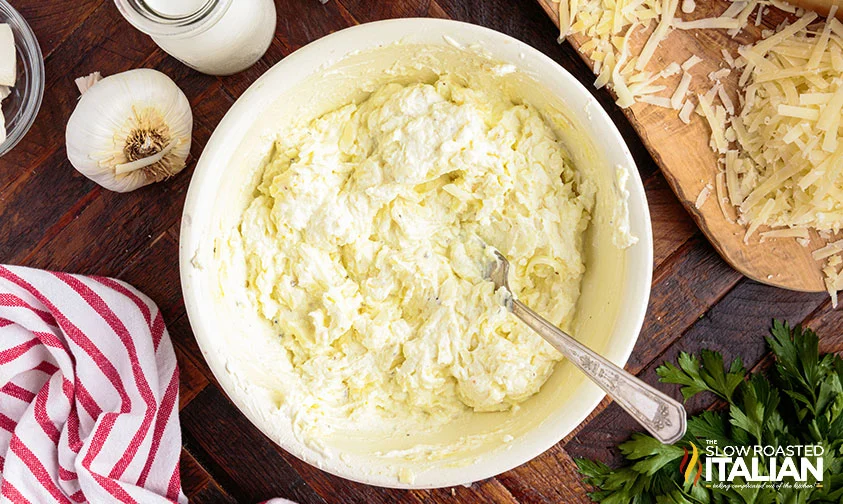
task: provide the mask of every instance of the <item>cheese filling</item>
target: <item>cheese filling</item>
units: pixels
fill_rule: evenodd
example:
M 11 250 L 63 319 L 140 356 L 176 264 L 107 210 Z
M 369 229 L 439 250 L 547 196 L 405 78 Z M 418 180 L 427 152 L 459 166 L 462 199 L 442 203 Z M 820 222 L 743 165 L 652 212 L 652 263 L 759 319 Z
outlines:
M 358 104 L 350 104 L 321 116 L 275 142 L 252 200 L 230 242 L 243 251 L 249 299 L 272 325 L 298 382 L 288 388 L 297 392 L 288 402 L 299 430 L 329 432 L 339 424 L 368 429 L 401 417 L 406 425 L 440 425 L 466 412 L 509 410 L 539 391 L 562 355 L 505 310 L 491 282 L 483 279 L 484 246 L 493 246 L 505 254 L 513 265 L 509 281 L 517 297 L 563 329 L 571 322 L 584 271 L 583 236 L 588 226 L 594 197 L 573 167 L 550 122 L 531 105 L 513 102 L 499 91 L 467 85 L 446 76 L 430 84 L 387 84 Z

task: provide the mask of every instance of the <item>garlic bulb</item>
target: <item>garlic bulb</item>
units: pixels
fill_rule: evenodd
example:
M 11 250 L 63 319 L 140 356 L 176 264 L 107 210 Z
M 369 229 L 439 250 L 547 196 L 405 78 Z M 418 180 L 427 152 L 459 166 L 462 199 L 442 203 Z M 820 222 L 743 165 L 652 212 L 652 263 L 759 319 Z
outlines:
M 99 72 L 76 80 L 82 96 L 67 124 L 66 135 L 67 154 L 72 165 L 82 174 L 107 189 L 118 192 L 128 192 L 151 183 L 161 181 L 183 170 L 190 149 L 193 119 L 190 105 L 185 95 L 169 77 L 153 69 L 137 69 L 100 79 Z

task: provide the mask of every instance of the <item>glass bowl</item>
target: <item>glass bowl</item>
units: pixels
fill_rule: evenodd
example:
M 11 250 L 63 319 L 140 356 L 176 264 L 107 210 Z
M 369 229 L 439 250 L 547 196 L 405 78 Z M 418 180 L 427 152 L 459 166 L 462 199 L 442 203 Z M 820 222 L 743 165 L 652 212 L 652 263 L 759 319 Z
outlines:
M 35 119 L 41 106 L 45 83 L 45 71 L 42 53 L 35 35 L 27 22 L 6 0 L 0 0 L 0 23 L 10 24 L 15 39 L 17 58 L 17 82 L 11 90 L 11 94 L 2 101 L 2 110 L 5 120 L 7 136 L 0 146 L 0 158 L 9 151 L 27 134 Z

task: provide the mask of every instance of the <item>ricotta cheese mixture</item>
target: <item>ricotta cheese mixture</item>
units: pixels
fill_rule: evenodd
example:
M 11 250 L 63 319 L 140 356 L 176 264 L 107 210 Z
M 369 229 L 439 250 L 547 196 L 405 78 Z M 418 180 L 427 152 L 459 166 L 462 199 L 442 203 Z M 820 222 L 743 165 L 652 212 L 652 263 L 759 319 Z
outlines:
M 575 171 L 550 121 L 528 104 L 514 102 L 500 90 L 471 85 L 447 74 L 432 83 L 386 84 L 360 103 L 346 105 L 291 131 L 275 142 L 251 202 L 229 244 L 242 251 L 250 300 L 274 329 L 290 360 L 278 365 L 293 377 L 283 401 L 291 410 L 298 433 L 330 432 L 335 428 L 369 430 L 399 423 L 405 429 L 440 426 L 466 413 L 509 410 L 539 391 L 562 355 L 502 307 L 501 296 L 483 276 L 486 244 L 500 250 L 512 263 L 510 282 L 516 297 L 562 328 L 570 324 L 585 270 L 583 247 L 594 198 L 594 186 Z

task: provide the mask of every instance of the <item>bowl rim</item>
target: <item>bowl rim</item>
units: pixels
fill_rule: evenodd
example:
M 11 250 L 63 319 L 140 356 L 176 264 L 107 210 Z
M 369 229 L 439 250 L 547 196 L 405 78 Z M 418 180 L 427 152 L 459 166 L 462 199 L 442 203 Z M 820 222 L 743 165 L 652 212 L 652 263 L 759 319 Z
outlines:
M 604 352 L 615 363 L 623 367 L 631 354 L 642 328 L 650 295 L 653 267 L 653 241 L 650 215 L 642 180 L 630 151 L 613 121 L 597 100 L 574 76 L 548 56 L 524 42 L 490 28 L 454 20 L 430 18 L 401 18 L 365 23 L 346 28 L 316 40 L 293 52 L 271 67 L 246 90 L 230 108 L 209 139 L 194 171 L 185 202 L 179 242 L 179 267 L 186 312 L 200 350 L 223 389 L 242 414 L 277 446 L 309 464 L 317 456 L 318 468 L 336 476 L 361 483 L 390 488 L 413 489 L 436 488 L 462 485 L 492 477 L 515 468 L 537 457 L 555 445 L 585 420 L 606 396 L 594 382 L 584 382 L 579 395 L 589 397 L 581 404 L 582 411 L 572 424 L 516 453 L 499 450 L 484 460 L 482 466 L 477 464 L 456 468 L 439 468 L 425 471 L 436 475 L 413 483 L 402 483 L 392 475 L 343 471 L 344 466 L 320 460 L 312 449 L 297 441 L 283 443 L 274 437 L 261 419 L 241 397 L 223 359 L 209 357 L 213 352 L 213 327 L 202 316 L 202 277 L 195 263 L 204 230 L 198 218 L 209 219 L 197 208 L 206 203 L 202 201 L 205 191 L 215 191 L 219 184 L 214 172 L 214 159 L 219 153 L 237 149 L 225 147 L 228 133 L 246 122 L 243 116 L 260 104 L 264 86 L 288 68 L 312 58 L 338 57 L 320 67 L 329 67 L 345 56 L 356 51 L 377 48 L 389 43 L 374 35 L 365 43 L 347 44 L 346 39 L 386 27 L 405 34 L 426 30 L 462 38 L 473 33 L 513 46 L 520 54 L 520 59 L 532 59 L 546 72 L 563 81 L 569 92 L 586 101 L 589 123 L 599 123 L 609 138 L 602 138 L 599 143 L 609 143 L 617 148 L 629 175 L 628 183 L 631 227 L 639 240 L 634 253 L 625 255 L 624 295 L 633 295 L 632 299 L 620 308 L 617 318 L 626 318 L 624 343 Z M 633 286 L 629 275 L 637 275 L 641 282 Z M 404 37 L 396 36 L 391 42 L 400 42 Z M 633 212 L 639 217 L 633 222 Z M 242 135 L 234 142 L 239 145 Z
M 24 77 L 29 80 L 31 86 L 23 100 L 23 106 L 18 112 L 22 120 L 17 122 L 14 128 L 7 132 L 7 137 L 4 142 L 0 143 L 0 157 L 12 150 L 25 136 L 31 128 L 40 110 L 44 95 L 46 75 L 43 55 L 37 37 L 26 19 L 12 6 L 5 0 L 0 0 L 0 11 L 8 16 L 20 29 L 21 40 L 18 40 L 16 32 L 16 48 L 28 61 L 33 70 Z

